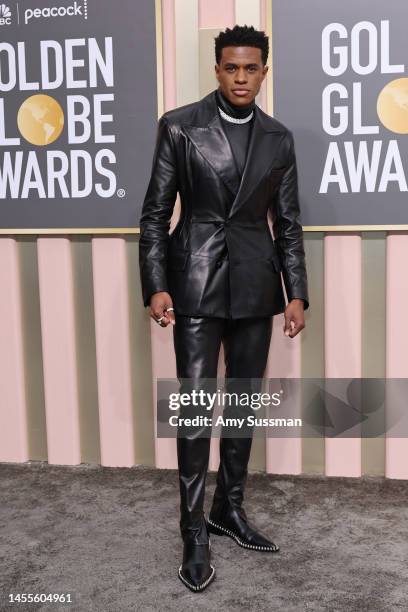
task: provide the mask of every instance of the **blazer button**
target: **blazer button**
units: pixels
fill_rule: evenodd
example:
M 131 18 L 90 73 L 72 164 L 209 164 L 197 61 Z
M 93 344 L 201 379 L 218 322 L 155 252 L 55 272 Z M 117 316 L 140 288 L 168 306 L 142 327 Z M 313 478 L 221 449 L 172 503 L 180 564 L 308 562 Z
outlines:
M 217 260 L 215 265 L 216 265 L 217 268 L 220 268 L 222 265 L 222 260 Z

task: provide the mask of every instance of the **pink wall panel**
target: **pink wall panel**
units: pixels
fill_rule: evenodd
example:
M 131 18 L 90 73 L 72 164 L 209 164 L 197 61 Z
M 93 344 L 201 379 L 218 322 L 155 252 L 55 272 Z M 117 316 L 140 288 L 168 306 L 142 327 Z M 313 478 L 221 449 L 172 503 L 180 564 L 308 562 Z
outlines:
M 386 284 L 387 290 L 386 313 L 386 378 L 408 378 L 408 328 L 405 314 L 408 302 L 408 276 L 407 271 L 408 251 L 408 235 L 391 231 L 387 238 L 387 264 L 386 271 L 387 277 Z M 385 472 L 387 477 L 408 479 L 408 438 L 396 438 L 397 431 L 391 436 L 386 439 L 386 461 Z
M 283 331 L 284 321 L 284 314 L 273 316 L 273 325 L 271 345 L 265 376 L 269 378 L 301 378 L 301 338 L 299 334 L 294 338 L 290 338 L 284 335 Z M 266 440 L 266 469 L 267 473 L 288 474 L 300 474 L 302 470 L 302 447 L 301 438 L 289 437 L 285 438 L 271 437 Z M 299 413 L 300 406 L 293 405 L 292 415 L 296 417 Z
M 129 326 L 128 272 L 125 239 L 120 237 L 110 238 L 97 237 L 92 239 L 92 257 L 94 288 L 95 331 L 96 345 L 98 393 L 100 429 L 101 464 L 107 466 L 133 466 L 135 457 L 131 369 L 130 335 Z
M 58 464 L 80 464 L 81 458 L 79 420 L 79 406 L 76 345 L 73 271 L 70 239 L 65 237 L 39 237 L 37 243 L 43 360 L 48 462 Z
M 18 244 L 14 238 L 2 237 L 0 241 L 0 286 L 1 290 L 0 313 L 0 461 L 23 462 L 29 460 L 27 421 L 27 414 L 25 381 L 23 334 L 21 312 L 21 297 Z
M 228 27 L 232 28 L 235 23 L 235 4 L 234 0 L 199 0 L 199 28 L 219 28 L 223 30 Z
M 325 267 L 324 276 L 325 298 L 325 378 L 334 378 L 361 377 L 361 358 L 362 354 L 361 337 L 361 239 L 360 235 L 344 234 L 329 234 L 324 238 L 325 250 Z M 326 438 L 325 450 L 326 472 L 327 476 L 361 476 L 361 438 Z

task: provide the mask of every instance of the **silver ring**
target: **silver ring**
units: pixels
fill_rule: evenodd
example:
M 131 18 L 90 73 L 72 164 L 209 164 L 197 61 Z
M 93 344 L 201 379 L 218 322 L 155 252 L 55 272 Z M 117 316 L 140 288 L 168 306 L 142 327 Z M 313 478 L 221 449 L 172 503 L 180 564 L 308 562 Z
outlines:
M 163 316 L 158 319 L 155 319 L 157 323 L 161 324 L 162 320 L 166 317 Z
M 174 311 L 174 308 L 172 307 L 167 307 L 169 308 L 165 308 L 166 313 L 167 312 L 172 311 Z

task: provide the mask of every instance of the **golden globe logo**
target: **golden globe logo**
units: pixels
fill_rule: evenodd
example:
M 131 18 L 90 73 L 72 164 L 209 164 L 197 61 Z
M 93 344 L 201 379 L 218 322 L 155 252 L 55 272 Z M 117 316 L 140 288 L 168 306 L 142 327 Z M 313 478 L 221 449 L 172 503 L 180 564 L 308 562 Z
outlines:
M 378 97 L 377 106 L 377 112 L 381 122 L 388 129 L 393 132 L 401 134 L 408 134 L 408 78 L 401 78 L 392 81 L 383 88 Z
M 63 130 L 64 122 L 64 115 L 62 107 L 55 99 L 50 96 L 41 94 L 31 96 L 23 102 L 18 110 L 17 119 L 17 124 L 20 132 L 26 140 L 32 144 L 40 146 L 48 145 L 57 140 Z
M 322 31 L 322 68 L 325 74 L 336 79 L 325 86 L 322 93 L 322 126 L 325 133 L 337 139 L 330 141 L 323 169 L 319 193 L 327 193 L 330 185 L 341 193 L 378 192 L 386 192 L 389 187 L 395 185 L 402 192 L 408 191 L 406 176 L 397 139 L 377 138 L 371 142 L 365 138 L 341 141 L 340 137 L 348 131 L 354 136 L 360 137 L 379 135 L 380 125 L 367 123 L 367 103 L 364 97 L 364 81 L 374 74 L 400 74 L 405 72 L 405 64 L 391 62 L 390 20 L 381 20 L 379 27 L 368 21 L 357 22 L 350 31 L 341 23 L 328 23 Z M 376 100 L 376 109 L 379 122 L 389 131 L 399 134 L 408 134 L 408 78 L 392 79 L 379 93 Z M 350 71 L 359 77 L 348 87 L 338 79 Z
M 112 37 L 105 37 L 100 45 L 95 38 L 39 41 L 39 49 L 27 49 L 25 42 L 9 43 L 0 41 L 0 147 L 2 152 L 0 159 L 0 198 L 22 198 L 85 197 L 93 193 L 102 198 L 109 198 L 116 193 L 117 178 L 115 173 L 116 155 L 110 146 L 117 141 L 113 132 L 114 118 L 112 111 L 114 78 Z M 39 53 L 40 65 L 40 74 L 28 74 L 26 53 Z M 10 98 L 1 96 L 15 90 L 19 92 L 38 91 L 22 100 L 16 109 Z M 22 148 L 22 138 L 31 146 Z M 6 124 L 6 109 L 8 120 Z

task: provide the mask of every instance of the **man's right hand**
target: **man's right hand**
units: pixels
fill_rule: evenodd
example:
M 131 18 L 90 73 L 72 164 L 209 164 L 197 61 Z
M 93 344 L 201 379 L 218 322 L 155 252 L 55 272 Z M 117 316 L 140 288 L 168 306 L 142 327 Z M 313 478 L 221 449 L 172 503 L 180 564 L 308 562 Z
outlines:
M 169 325 L 170 323 L 174 325 L 176 323 L 173 309 L 167 313 L 167 308 L 173 307 L 172 299 L 168 292 L 162 292 L 158 292 L 152 295 L 149 307 L 150 311 L 150 315 L 156 322 L 162 317 L 164 317 L 159 324 L 160 326 L 165 327 Z

